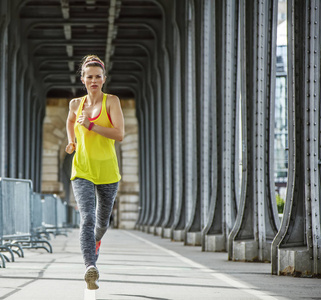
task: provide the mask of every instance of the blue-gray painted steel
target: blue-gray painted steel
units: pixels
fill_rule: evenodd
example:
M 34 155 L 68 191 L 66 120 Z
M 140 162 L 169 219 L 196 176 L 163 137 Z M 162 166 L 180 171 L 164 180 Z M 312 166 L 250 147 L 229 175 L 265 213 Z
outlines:
M 164 95 L 164 116 L 163 114 L 164 122 L 164 153 L 165 181 L 164 200 L 165 208 L 163 221 L 161 225 L 162 229 L 167 229 L 167 231 L 162 230 L 162 236 L 171 237 L 171 227 L 173 223 L 175 200 L 173 195 L 175 179 L 174 181 L 173 176 L 176 167 L 176 163 L 173 159 L 174 155 L 174 132 L 175 130 L 173 126 L 173 108 L 175 104 L 174 89 L 173 85 L 174 75 L 173 40 L 173 17 L 175 2 L 165 2 L 164 8 L 165 10 L 163 25 L 165 30 L 163 47 L 164 49 L 164 88 L 165 86 Z M 172 26 L 165 26 L 170 23 Z
M 197 200 L 197 188 L 198 190 L 197 182 L 198 172 L 197 163 L 197 132 L 198 124 L 196 98 L 196 73 L 195 40 L 196 35 L 195 28 L 195 8 L 194 1 L 186 1 L 187 8 L 186 13 L 187 30 L 186 31 L 186 53 L 185 68 L 187 75 L 185 79 L 185 89 L 186 87 L 184 103 L 185 113 L 183 130 L 185 145 L 184 167 L 186 171 L 184 179 L 186 182 L 186 199 L 186 219 L 184 239 L 185 244 L 194 244 L 193 239 L 188 241 L 188 233 L 190 232 L 190 237 L 199 233 L 200 233 L 200 217 L 198 214 L 197 208 L 199 204 Z
M 274 124 L 269 123 L 271 116 L 274 112 L 270 110 L 272 98 L 271 83 L 275 78 L 275 58 L 276 52 L 275 41 L 276 37 L 273 33 L 277 24 L 277 19 L 273 16 L 277 15 L 276 0 L 251 2 L 245 1 L 240 1 L 241 35 L 241 59 L 243 63 L 241 78 L 242 82 L 241 97 L 242 101 L 243 149 L 243 168 L 240 207 L 234 227 L 229 237 L 229 259 L 248 261 L 271 261 L 271 243 L 278 230 L 279 223 L 274 192 L 274 182 L 271 182 L 273 167 L 273 144 L 271 140 L 271 134 Z
M 1 147 L 0 156 L 0 176 L 8 176 L 8 113 L 7 80 L 8 52 L 8 23 L 7 16 L 1 15 L 0 32 L 0 59 L 2 63 L 0 65 L 0 117 L 0 149 Z
M 177 100 L 180 101 L 180 112 L 175 112 L 181 115 L 179 122 L 181 123 L 181 128 L 179 132 L 180 138 L 179 143 L 181 143 L 181 152 L 180 156 L 181 162 L 180 170 L 181 182 L 181 195 L 179 199 L 177 199 L 177 206 L 175 214 L 175 217 L 172 229 L 172 236 L 173 240 L 181 241 L 185 241 L 185 229 L 188 216 L 187 212 L 189 188 L 189 183 L 185 180 L 187 177 L 187 142 L 186 133 L 188 122 L 192 121 L 188 119 L 188 115 L 186 114 L 187 108 L 186 106 L 188 102 L 187 99 L 188 82 L 187 59 L 188 58 L 186 45 L 187 41 L 187 32 L 188 28 L 187 23 L 188 17 L 188 7 L 186 1 L 176 1 L 176 14 L 175 16 L 177 28 L 177 37 L 176 42 L 180 49 L 176 49 L 179 62 L 175 62 L 181 67 L 177 72 L 180 78 L 177 88 L 178 90 L 180 86 L 180 92 L 181 98 Z
M 320 1 L 303 1 L 288 0 L 288 103 L 289 125 L 289 172 L 285 210 L 280 230 L 274 240 L 272 246 L 272 274 L 289 274 L 299 276 L 317 276 L 321 274 L 321 234 L 320 229 L 321 225 L 320 214 L 321 210 L 320 195 L 320 94 L 320 35 L 321 31 L 320 14 Z
M 174 232 L 177 228 L 181 215 L 184 214 L 182 202 L 183 202 L 183 190 L 182 192 L 183 184 L 183 157 L 182 152 L 184 147 L 182 140 L 183 125 L 182 120 L 182 69 L 181 54 L 182 50 L 180 36 L 179 26 L 177 20 L 177 12 L 182 13 L 177 3 L 174 3 L 173 16 L 172 14 L 173 30 L 173 86 L 172 84 L 173 92 L 173 115 L 172 119 L 173 129 L 172 141 L 173 149 L 173 198 L 174 204 L 172 207 L 172 217 L 170 237 L 174 240 Z
M 18 87 L 17 77 L 18 61 L 18 51 L 20 46 L 17 38 L 17 34 L 13 29 L 10 35 L 12 39 L 9 59 L 10 62 L 9 67 L 8 86 L 9 84 L 9 95 L 8 99 L 10 99 L 9 106 L 10 104 L 9 135 L 9 145 L 10 149 L 9 154 L 9 177 L 13 178 L 17 178 L 17 153 L 18 149 L 17 144 L 17 131 L 18 109 L 17 105 L 18 101 L 17 91 Z
M 212 164 L 211 169 L 211 180 L 208 184 L 211 192 L 210 199 L 209 210 L 205 226 L 202 233 L 203 237 L 202 246 L 203 250 L 210 251 L 222 251 L 227 250 L 227 239 L 236 219 L 237 207 L 236 172 L 237 158 L 235 153 L 236 145 L 235 135 L 236 127 L 237 79 L 238 12 L 238 7 L 234 1 L 222 1 L 215 6 L 215 17 L 207 12 L 212 10 L 205 9 L 208 15 L 207 19 L 208 25 L 216 34 L 208 37 L 208 43 L 214 53 L 207 64 L 217 66 L 205 77 L 210 78 L 211 82 L 215 82 L 208 86 L 208 98 L 213 99 L 212 108 L 212 131 L 208 138 L 212 138 L 211 145 L 212 152 L 211 157 Z M 207 1 L 207 6 L 213 5 L 211 1 Z M 213 56 L 217 58 L 217 62 L 215 65 Z

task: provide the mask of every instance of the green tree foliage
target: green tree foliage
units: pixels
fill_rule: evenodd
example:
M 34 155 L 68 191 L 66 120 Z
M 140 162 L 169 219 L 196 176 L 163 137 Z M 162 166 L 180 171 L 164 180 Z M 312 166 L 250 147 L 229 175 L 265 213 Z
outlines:
M 276 198 L 278 213 L 282 214 L 283 213 L 285 201 L 284 200 L 279 194 L 276 194 Z

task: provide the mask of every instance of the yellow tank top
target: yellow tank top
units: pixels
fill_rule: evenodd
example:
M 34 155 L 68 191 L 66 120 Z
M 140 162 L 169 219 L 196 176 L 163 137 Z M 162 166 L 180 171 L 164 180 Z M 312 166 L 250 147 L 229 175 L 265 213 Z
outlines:
M 73 159 L 71 181 L 77 177 L 86 179 L 96 184 L 108 184 L 118 182 L 121 178 L 119 171 L 116 153 L 114 145 L 115 140 L 104 137 L 94 132 L 89 130 L 82 126 L 77 122 L 75 122 L 74 130 L 77 141 L 76 151 Z M 95 124 L 109 128 L 113 128 L 112 124 L 106 109 L 106 104 L 107 94 L 104 94 L 101 110 L 99 116 L 91 121 Z M 78 108 L 76 120 L 78 119 L 82 112 L 84 103 L 87 96 L 84 96 Z

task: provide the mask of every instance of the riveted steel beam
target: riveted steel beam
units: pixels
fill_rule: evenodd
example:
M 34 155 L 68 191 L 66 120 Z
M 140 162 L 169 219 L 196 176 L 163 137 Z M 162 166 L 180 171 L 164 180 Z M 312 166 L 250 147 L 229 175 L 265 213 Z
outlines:
M 13 178 L 17 178 L 17 165 L 18 161 L 17 156 L 17 111 L 18 113 L 17 106 L 17 85 L 18 59 L 18 53 L 20 45 L 19 41 L 16 34 L 11 33 L 9 36 L 14 37 L 11 41 L 9 49 L 9 59 L 10 63 L 8 69 L 8 88 L 9 86 L 8 93 L 8 97 L 10 100 L 10 110 L 9 108 L 10 113 L 9 134 L 9 146 L 11 150 L 9 153 L 9 177 Z
M 220 21 L 224 18 L 222 12 L 214 1 L 206 0 L 203 3 L 202 29 L 203 35 L 202 57 L 201 64 L 202 68 L 201 73 L 201 98 L 200 139 L 201 144 L 200 145 L 200 182 L 201 204 L 202 211 L 201 214 L 202 230 L 203 228 L 202 237 L 204 234 L 204 229 L 203 229 L 208 222 L 209 217 L 214 210 L 212 207 L 210 211 L 210 203 L 211 195 L 215 196 L 216 191 L 210 192 L 215 186 L 211 183 L 215 181 L 212 177 L 212 166 L 218 167 L 216 158 L 212 154 L 211 149 L 216 149 L 217 145 L 213 144 L 213 131 L 221 126 L 215 126 L 216 114 L 215 103 L 216 97 L 216 81 L 215 76 L 217 65 L 224 63 L 220 53 L 216 53 L 215 44 L 216 35 L 212 33 L 215 32 L 215 20 Z M 214 63 L 214 57 L 217 57 L 217 64 Z M 222 44 L 219 44 L 223 52 L 224 52 Z M 219 73 L 216 78 L 222 78 Z M 204 247 L 204 242 L 202 238 L 202 246 Z M 219 111 L 217 115 L 222 116 Z M 220 26 L 219 28 L 224 28 L 224 26 Z
M 6 87 L 8 83 L 7 81 L 8 43 L 8 18 L 1 14 L 0 21 L 0 59 L 2 63 L 0 65 L 0 117 L 0 137 L 1 141 L 0 162 L 0 177 L 8 177 L 8 150 L 7 152 L 8 144 L 8 104 L 7 89 Z M 0 5 L 4 5 L 3 3 Z
M 235 166 L 236 162 L 235 147 L 236 114 L 237 90 L 237 56 L 238 34 L 238 5 L 233 1 L 228 0 L 217 3 L 216 7 L 210 9 L 211 1 L 207 1 L 204 9 L 208 28 L 207 39 L 207 45 L 204 50 L 212 54 L 203 55 L 209 60 L 203 66 L 214 65 L 213 57 L 217 58 L 216 69 L 205 69 L 204 82 L 204 98 L 210 107 L 205 107 L 203 121 L 211 112 L 212 122 L 208 119 L 206 124 L 204 121 L 202 131 L 203 135 L 202 140 L 209 140 L 211 144 L 204 142 L 202 165 L 203 175 L 202 183 L 203 215 L 205 226 L 202 233 L 202 249 L 206 251 L 227 251 L 228 236 L 234 224 L 237 211 L 237 194 L 235 180 Z M 212 82 L 216 82 L 217 86 L 206 83 L 206 78 Z M 211 11 L 217 12 L 215 17 L 211 15 Z M 213 31 L 216 32 L 216 37 L 209 33 Z M 210 145 L 213 152 L 209 153 Z M 206 164 L 212 167 L 207 169 Z M 208 137 L 206 136 L 208 131 L 210 132 Z M 212 20 L 216 20 L 215 25 Z
M 170 38 L 171 34 L 169 32 L 171 28 L 171 11 L 167 11 L 163 16 L 163 19 L 161 25 L 164 33 L 159 40 L 161 41 L 159 54 L 159 61 L 160 79 L 162 91 L 161 97 L 162 105 L 162 136 L 160 138 L 162 142 L 162 164 L 161 166 L 163 169 L 161 173 L 158 167 L 158 176 L 162 176 L 163 186 L 163 191 L 162 192 L 163 196 L 162 200 L 158 203 L 157 214 L 157 218 L 155 222 L 156 234 L 163 236 L 169 236 L 170 232 L 169 226 L 166 235 L 164 235 L 164 229 L 170 217 L 172 205 L 172 156 L 171 137 L 172 133 L 171 128 L 171 85 L 172 81 L 171 66 L 171 60 L 170 56 L 171 50 L 169 47 L 167 38 Z M 160 122 L 156 125 L 159 126 Z
M 196 67 L 196 57 L 195 53 L 196 47 L 196 32 L 195 5 L 194 1 L 186 1 L 187 8 L 186 15 L 187 27 L 186 31 L 187 35 L 185 49 L 186 47 L 186 64 L 185 68 L 188 75 L 186 78 L 185 87 L 186 87 L 184 103 L 185 110 L 184 113 L 184 132 L 183 130 L 185 148 L 184 159 L 184 163 L 185 173 L 184 173 L 186 205 L 186 222 L 184 230 L 184 240 L 185 244 L 197 245 L 201 245 L 201 232 L 199 215 L 201 211 L 197 211 L 199 207 L 199 198 L 197 194 L 198 190 L 198 183 L 197 179 L 198 175 L 197 160 L 197 133 L 198 127 L 197 120 L 197 100 L 196 83 L 198 80 L 197 75 L 195 71 Z
M 150 164 L 151 172 L 151 192 L 150 197 L 151 197 L 149 214 L 146 217 L 146 231 L 154 234 L 155 227 L 153 226 L 156 218 L 157 210 L 157 169 L 156 165 L 157 163 L 156 146 L 157 136 L 156 132 L 157 124 L 157 119 L 156 110 L 157 104 L 160 100 L 159 95 L 159 88 L 158 81 L 160 76 L 158 66 L 157 48 L 155 46 L 155 54 L 153 60 L 152 73 L 153 75 L 150 82 L 152 95 L 153 95 L 149 101 L 150 103 L 150 118 L 151 122 L 150 131 L 150 144 L 151 166 Z
M 309 276 L 321 276 L 321 234 L 320 230 L 321 224 L 320 213 L 321 209 L 320 196 L 320 102 L 320 35 L 321 31 L 320 14 L 320 1 L 306 1 L 288 0 L 288 91 L 289 135 L 289 172 L 286 203 L 281 227 L 272 244 L 272 273 L 280 275 Z
M 170 231 L 168 235 L 171 239 L 182 240 L 182 231 L 179 232 L 177 226 L 181 217 L 183 206 L 183 158 L 182 154 L 183 150 L 182 131 L 182 87 L 182 65 L 184 65 L 182 58 L 183 47 L 181 43 L 181 37 L 184 33 L 180 31 L 178 20 L 179 16 L 185 15 L 185 6 L 181 7 L 183 5 L 176 2 L 173 5 L 172 22 L 173 26 L 172 28 L 173 32 L 172 59 L 172 105 L 172 145 L 173 153 L 172 176 L 173 180 L 172 189 L 172 199 L 173 197 L 172 206 L 171 217 L 167 223 L 168 228 L 170 225 Z
M 161 225 L 160 223 L 161 237 L 171 238 L 172 231 L 171 228 L 174 220 L 175 202 L 173 195 L 174 185 L 175 179 L 174 181 L 173 173 L 177 163 L 173 161 L 174 148 L 173 131 L 173 118 L 174 112 L 173 108 L 175 103 L 177 100 L 173 92 L 173 80 L 177 80 L 174 75 L 173 38 L 173 25 L 176 23 L 174 14 L 175 8 L 175 3 L 171 1 L 165 8 L 164 23 L 165 27 L 164 30 L 166 38 L 163 42 L 164 51 L 163 70 L 163 83 L 164 89 L 163 110 L 163 117 L 164 121 L 163 126 L 163 140 L 164 162 L 165 187 L 164 194 L 164 212 Z
M 51 47 L 64 46 L 62 47 L 69 46 L 73 46 L 88 47 L 88 43 L 92 43 L 95 44 L 95 47 L 99 47 L 104 48 L 105 46 L 105 39 L 100 39 L 102 40 L 96 39 L 92 39 L 81 40 L 83 39 L 75 40 L 76 39 L 70 40 L 62 40 L 58 39 L 56 40 L 50 39 L 52 40 L 43 41 L 43 40 L 37 43 L 34 43 L 30 51 L 34 56 L 36 51 L 44 47 L 53 46 Z
M 175 83 L 175 88 L 177 95 L 175 95 L 176 100 L 175 103 L 177 111 L 173 113 L 176 114 L 177 118 L 173 120 L 175 129 L 173 138 L 179 140 L 175 142 L 181 143 L 181 149 L 179 154 L 173 153 L 174 156 L 178 161 L 173 171 L 176 177 L 180 175 L 181 179 L 175 179 L 177 182 L 173 188 L 173 195 L 175 195 L 175 215 L 172 227 L 172 239 L 176 241 L 184 241 L 185 237 L 187 197 L 187 184 L 185 180 L 186 172 L 185 166 L 186 158 L 185 125 L 187 121 L 186 110 L 186 98 L 187 92 L 186 83 L 188 76 L 186 60 L 187 56 L 186 46 L 187 42 L 187 32 L 186 23 L 188 19 L 188 9 L 186 1 L 180 1 L 175 3 L 176 11 L 175 22 L 174 33 L 176 36 L 174 46 L 174 65 L 176 74 Z
M 240 0 L 241 36 L 242 85 L 241 92 L 242 105 L 243 147 L 243 171 L 239 212 L 233 229 L 229 237 L 229 259 L 247 261 L 271 261 L 271 243 L 278 230 L 279 223 L 274 192 L 273 167 L 273 142 L 271 138 L 274 127 L 273 118 L 274 110 L 270 109 L 273 98 L 273 89 L 271 84 L 275 77 L 276 37 L 275 33 L 277 21 L 277 0 L 251 2 Z

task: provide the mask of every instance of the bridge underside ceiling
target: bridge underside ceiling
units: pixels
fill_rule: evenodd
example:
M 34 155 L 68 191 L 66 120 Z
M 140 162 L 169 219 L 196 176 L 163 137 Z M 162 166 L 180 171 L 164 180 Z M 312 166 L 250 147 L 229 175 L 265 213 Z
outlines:
M 79 65 L 82 58 L 88 54 L 95 54 L 108 63 L 107 92 L 116 94 L 122 98 L 135 98 L 135 87 L 138 81 L 131 73 L 136 72 L 142 72 L 142 66 L 147 65 L 148 54 L 145 48 L 140 45 L 146 42 L 154 42 L 155 36 L 145 22 L 146 20 L 161 21 L 162 17 L 161 11 L 157 4 L 150 1 L 137 1 L 125 0 L 121 1 L 71 0 L 27 1 L 20 3 L 19 17 L 21 22 L 21 31 L 25 37 L 26 46 L 36 73 L 42 82 L 41 84 L 48 97 L 65 97 L 70 98 L 83 95 L 85 91 L 80 80 L 79 71 Z M 136 64 L 138 59 L 141 64 Z

